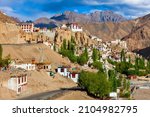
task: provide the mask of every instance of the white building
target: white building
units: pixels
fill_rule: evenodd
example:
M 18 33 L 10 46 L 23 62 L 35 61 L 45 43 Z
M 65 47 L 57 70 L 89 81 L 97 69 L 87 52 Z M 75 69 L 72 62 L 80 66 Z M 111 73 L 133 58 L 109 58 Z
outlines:
M 27 32 L 27 33 L 35 31 L 34 30 L 34 24 L 32 23 L 26 23 L 22 22 L 24 23 L 20 23 L 20 26 L 23 31 Z
M 72 72 L 71 74 L 71 71 L 68 77 L 68 78 L 72 79 L 75 83 L 77 83 L 79 78 L 79 73 Z
M 122 41 L 119 39 L 118 39 L 114 41 L 111 41 L 111 44 L 116 45 L 121 45 L 119 46 L 125 49 L 127 49 L 127 45 L 126 41 Z
M 36 69 L 36 65 L 31 63 L 24 63 L 20 64 L 15 64 L 14 67 L 17 68 L 21 68 L 27 70 L 35 70 Z
M 82 27 L 81 27 L 76 23 L 71 23 L 68 28 L 73 32 L 82 32 L 83 31 Z
M 57 68 L 57 72 L 61 75 L 65 77 L 68 77 L 70 72 L 68 71 L 68 67 L 66 67 L 62 66 L 64 67 L 59 67 Z
M 8 81 L 8 87 L 7 85 L 8 89 L 10 89 L 16 91 L 17 94 L 19 94 L 27 89 L 27 74 L 21 74 L 19 75 L 11 76 L 9 80 Z

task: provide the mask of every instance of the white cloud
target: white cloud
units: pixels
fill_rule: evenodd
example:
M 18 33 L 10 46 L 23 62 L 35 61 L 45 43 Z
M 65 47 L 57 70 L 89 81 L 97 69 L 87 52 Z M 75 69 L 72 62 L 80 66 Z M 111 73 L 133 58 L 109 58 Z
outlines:
M 11 7 L 5 6 L 0 6 L 0 10 L 6 13 L 14 12 L 14 11 Z
M 138 7 L 149 8 L 150 10 L 150 0 L 83 0 L 83 3 L 89 5 L 106 5 L 121 4 L 125 4 L 131 6 Z
M 117 13 L 118 13 L 123 16 L 132 18 L 136 18 L 140 16 L 146 15 L 146 14 L 150 13 L 150 0 L 83 0 L 83 3 L 87 5 L 95 6 L 99 6 L 104 5 L 113 7 L 112 6 L 114 5 L 113 9 L 109 9 L 114 11 Z
M 100 5 L 102 3 L 98 0 L 84 0 L 81 2 L 87 5 Z

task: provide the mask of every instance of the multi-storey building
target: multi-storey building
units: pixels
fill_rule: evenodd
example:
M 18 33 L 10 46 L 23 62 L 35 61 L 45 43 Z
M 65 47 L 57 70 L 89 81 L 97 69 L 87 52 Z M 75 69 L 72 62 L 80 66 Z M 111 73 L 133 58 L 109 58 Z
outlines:
M 20 26 L 23 31 L 27 32 L 27 33 L 35 31 L 34 30 L 34 24 L 32 23 L 20 23 Z

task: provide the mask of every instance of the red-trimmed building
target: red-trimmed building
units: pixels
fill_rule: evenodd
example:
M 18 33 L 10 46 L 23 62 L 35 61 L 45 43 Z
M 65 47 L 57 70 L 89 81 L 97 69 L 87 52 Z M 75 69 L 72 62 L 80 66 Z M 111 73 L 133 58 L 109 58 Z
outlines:
M 68 25 L 70 26 L 68 28 L 73 32 L 82 32 L 83 30 L 81 26 L 80 26 L 76 23 L 72 23 Z

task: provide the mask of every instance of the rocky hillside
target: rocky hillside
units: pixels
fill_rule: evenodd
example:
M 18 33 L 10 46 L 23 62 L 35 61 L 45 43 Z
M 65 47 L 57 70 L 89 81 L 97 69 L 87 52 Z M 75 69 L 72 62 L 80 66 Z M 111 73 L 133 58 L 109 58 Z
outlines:
M 130 50 L 135 51 L 136 51 L 146 48 L 150 47 L 150 14 L 149 14 L 145 16 L 137 19 L 135 21 L 134 27 L 133 27 L 131 32 L 126 36 L 122 39 L 125 40 L 128 42 L 128 46 Z M 150 51 L 149 54 L 150 56 Z
M 111 22 L 99 23 L 84 23 L 80 25 L 82 25 L 84 30 L 88 30 L 86 31 L 88 32 L 92 35 L 94 35 L 100 38 L 104 41 L 109 41 L 117 39 L 120 39 L 125 36 L 129 34 L 131 31 L 134 25 L 133 21 L 123 21 L 125 22 L 115 23 Z
M 129 34 L 130 33 L 132 28 L 133 28 L 133 24 L 132 21 L 126 21 L 126 19 L 120 15 L 113 13 L 115 12 L 109 11 L 96 11 L 92 13 L 86 14 L 81 14 L 74 12 L 67 11 L 61 14 L 58 14 L 50 18 L 51 19 L 45 18 L 40 18 L 35 21 L 36 26 L 43 27 L 43 26 L 48 27 L 52 27 L 52 28 L 59 25 L 63 23 L 73 22 L 77 22 L 81 25 L 82 25 L 84 30 L 88 30 L 85 32 L 89 32 L 92 35 L 94 35 L 98 37 L 103 39 L 105 41 L 117 39 L 119 38 L 119 39 Z
M 8 16 L 0 11 L 0 22 L 7 23 L 5 22 L 10 23 L 16 23 L 16 21 L 12 18 Z
M 8 43 L 6 44 L 11 43 L 17 43 L 17 42 L 19 38 L 19 29 L 20 31 L 19 27 L 18 27 L 14 24 L 8 23 L 4 23 L 0 22 L 0 42 L 1 44 L 5 44 Z
M 111 11 L 97 11 L 87 14 L 80 14 L 76 12 L 66 11 L 65 12 L 61 14 L 57 14 L 52 17 L 49 19 L 45 17 L 42 17 L 34 21 L 35 25 L 38 27 L 49 27 L 53 28 L 63 23 L 70 23 L 74 22 L 83 23 L 90 23 L 107 22 L 116 22 L 114 23 L 119 22 L 126 21 L 126 19 L 122 16 L 115 13 Z
M 84 32 L 76 32 L 74 33 L 69 30 L 65 30 L 59 29 L 56 31 L 55 39 L 55 43 L 58 48 L 60 48 L 62 44 L 64 39 L 66 39 L 67 43 L 69 39 L 70 40 L 71 40 L 71 36 L 73 36 L 75 40 L 76 44 L 76 45 L 81 46 L 86 45 L 90 45 L 95 43 L 95 44 L 97 43 L 93 40 L 91 40 L 88 34 Z
M 34 21 L 35 26 L 37 27 L 41 27 L 42 28 L 44 27 L 51 28 L 49 27 L 53 28 L 57 27 L 58 24 L 59 23 L 53 20 L 51 20 L 45 17 L 42 17 Z
M 67 11 L 61 14 L 56 15 L 50 18 L 57 21 L 66 22 L 80 22 L 85 23 L 90 22 L 88 23 L 99 22 L 119 22 L 127 20 L 122 16 L 114 13 L 115 12 L 109 11 L 96 11 L 92 13 L 88 14 L 81 14 L 74 12 Z
M 19 33 L 20 29 L 16 24 L 16 22 L 10 17 L 0 12 L 0 42 L 1 44 L 8 43 L 17 43 L 19 37 Z

